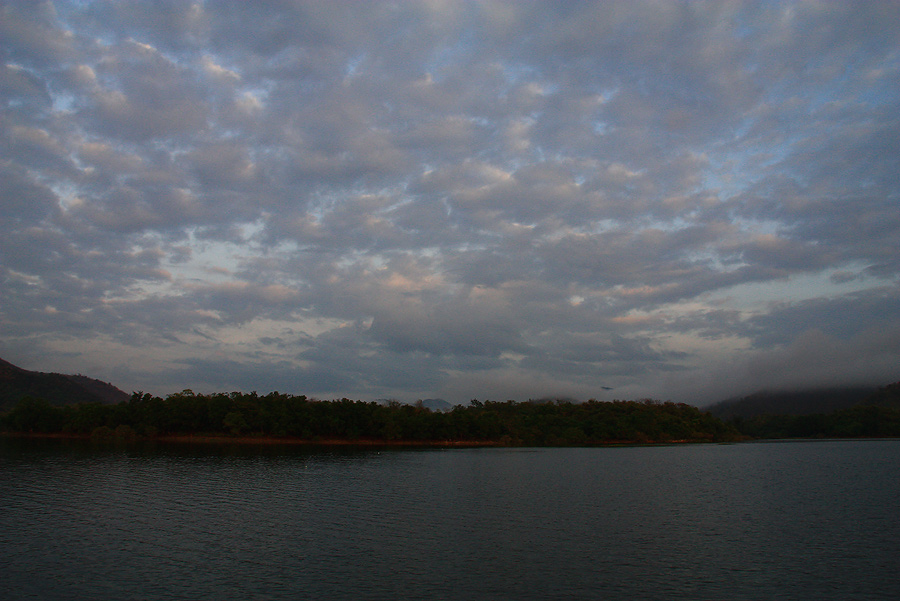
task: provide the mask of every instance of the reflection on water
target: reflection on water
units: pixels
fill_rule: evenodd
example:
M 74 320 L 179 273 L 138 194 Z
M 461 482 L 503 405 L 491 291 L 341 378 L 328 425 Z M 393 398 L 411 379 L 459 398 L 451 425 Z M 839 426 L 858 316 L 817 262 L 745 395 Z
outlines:
M 332 447 L 173 445 L 100 445 L 84 441 L 1 440 L 0 457 L 0 599 L 84 599 L 296 599 L 486 599 L 724 599 L 812 598 L 827 599 L 894 599 L 900 586 L 894 563 L 900 555 L 900 526 L 894 516 L 900 492 L 900 441 L 854 441 L 581 449 L 391 449 Z

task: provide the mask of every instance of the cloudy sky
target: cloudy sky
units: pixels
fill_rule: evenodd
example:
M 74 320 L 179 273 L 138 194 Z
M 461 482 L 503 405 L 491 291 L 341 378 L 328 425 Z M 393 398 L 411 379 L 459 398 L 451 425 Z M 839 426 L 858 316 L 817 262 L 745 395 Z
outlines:
M 523 1 L 313 2 L 30 2 L 0 4 L 0 357 L 31 370 L 89 374 L 130 391 L 278 391 L 319 397 L 525 400 L 549 395 L 604 400 L 650 397 L 699 404 L 764 388 L 891 382 L 900 378 L 900 2 L 529 2 Z

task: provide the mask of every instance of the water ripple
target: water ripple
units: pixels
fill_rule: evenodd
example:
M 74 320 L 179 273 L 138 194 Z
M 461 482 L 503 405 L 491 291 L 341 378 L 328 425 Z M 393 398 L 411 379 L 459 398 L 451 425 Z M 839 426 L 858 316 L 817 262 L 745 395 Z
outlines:
M 336 599 L 595 599 L 600 597 L 658 599 L 758 599 L 763 598 L 892 599 L 900 589 L 900 580 L 891 562 L 900 555 L 900 527 L 893 513 L 900 494 L 900 441 L 596 449 L 358 450 L 329 451 L 116 447 L 3 441 L 0 448 L 0 599 Z

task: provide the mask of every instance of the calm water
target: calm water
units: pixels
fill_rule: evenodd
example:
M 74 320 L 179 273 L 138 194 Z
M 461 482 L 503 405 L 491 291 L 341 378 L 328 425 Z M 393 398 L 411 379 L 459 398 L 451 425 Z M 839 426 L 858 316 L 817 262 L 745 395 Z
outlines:
M 315 450 L 292 447 L 97 446 L 86 443 L 0 440 L 0 599 L 474 599 L 900 599 L 900 440 L 579 449 Z

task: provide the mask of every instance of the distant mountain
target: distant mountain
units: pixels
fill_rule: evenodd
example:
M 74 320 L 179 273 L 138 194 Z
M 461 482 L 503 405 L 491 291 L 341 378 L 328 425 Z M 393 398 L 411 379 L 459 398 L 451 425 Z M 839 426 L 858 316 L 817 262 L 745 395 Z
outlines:
M 740 398 L 724 400 L 706 408 L 713 416 L 726 420 L 736 417 L 749 418 L 761 415 L 807 415 L 825 413 L 846 409 L 863 403 L 870 404 L 867 400 L 881 390 L 874 387 L 855 387 L 799 390 L 789 391 L 762 391 Z
M 429 409 L 433 411 L 448 411 L 452 409 L 454 405 L 443 399 L 438 398 L 434 399 L 420 399 L 414 402 L 404 402 L 402 403 L 396 399 L 390 398 L 379 398 L 374 401 L 381 405 L 389 405 L 393 403 L 421 406 Z
M 93 402 L 112 404 L 128 400 L 130 395 L 108 383 L 81 375 L 68 375 L 56 373 L 47 373 L 24 370 L 0 358 L 0 412 L 10 409 L 26 396 L 41 398 L 53 405 Z
M 896 407 L 900 408 L 900 382 L 897 382 L 878 389 L 873 393 L 864 399 L 860 404 L 869 405 L 873 405 L 887 407 Z
M 429 409 L 433 411 L 448 411 L 452 409 L 453 405 L 444 399 L 437 398 L 435 399 L 425 399 L 421 400 L 422 406 Z

